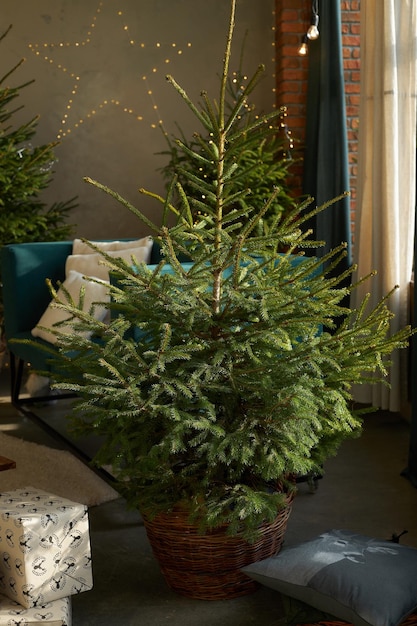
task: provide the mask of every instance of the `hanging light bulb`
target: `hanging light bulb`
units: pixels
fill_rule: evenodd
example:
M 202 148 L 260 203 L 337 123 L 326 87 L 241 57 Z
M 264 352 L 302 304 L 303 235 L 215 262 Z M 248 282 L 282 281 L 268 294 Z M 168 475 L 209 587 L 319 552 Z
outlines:
M 314 24 L 312 21 L 312 23 L 308 29 L 307 34 L 308 39 L 313 40 L 314 40 L 318 39 L 319 35 L 318 24 L 319 18 L 317 14 L 314 19 Z
M 319 35 L 318 24 L 319 24 L 318 5 L 318 0 L 313 0 L 312 5 L 312 11 L 311 22 L 310 26 L 307 31 L 307 38 L 310 40 L 314 40 L 318 39 Z
M 300 46 L 298 50 L 298 54 L 301 56 L 306 56 L 308 52 L 308 40 L 307 35 L 304 35 Z

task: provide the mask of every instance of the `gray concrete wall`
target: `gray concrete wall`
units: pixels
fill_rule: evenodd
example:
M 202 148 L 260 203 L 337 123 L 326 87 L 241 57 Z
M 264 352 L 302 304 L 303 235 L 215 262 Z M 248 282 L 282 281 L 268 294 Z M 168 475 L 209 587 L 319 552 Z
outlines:
M 42 197 L 48 202 L 67 199 L 77 194 L 79 206 L 72 214 L 78 236 L 105 238 L 144 235 L 146 230 L 129 212 L 104 194 L 84 182 L 83 177 L 88 176 L 110 186 L 158 222 L 160 209 L 158 204 L 138 194 L 138 188 L 144 187 L 163 194 L 164 188 L 159 168 L 166 164 L 166 157 L 157 154 L 167 148 L 160 125 L 170 134 L 176 133 L 177 122 L 187 135 L 200 128 L 181 99 L 164 78 L 168 72 L 197 100 L 203 88 L 213 96 L 217 94 L 230 6 L 226 0 L 69 0 L 1 0 L 1 33 L 12 23 L 12 31 L 0 44 L 0 76 L 4 75 L 23 56 L 27 60 L 9 82 L 13 86 L 35 78 L 35 83 L 25 88 L 19 100 L 25 108 L 13 117 L 17 124 L 40 114 L 36 144 L 59 140 L 54 167 L 54 180 Z M 274 31 L 273 0 L 239 0 L 232 71 L 239 67 L 242 42 L 247 31 L 243 68 L 249 75 L 261 61 L 267 66 L 266 78 L 257 92 L 257 105 L 264 110 L 270 110 L 274 103 Z

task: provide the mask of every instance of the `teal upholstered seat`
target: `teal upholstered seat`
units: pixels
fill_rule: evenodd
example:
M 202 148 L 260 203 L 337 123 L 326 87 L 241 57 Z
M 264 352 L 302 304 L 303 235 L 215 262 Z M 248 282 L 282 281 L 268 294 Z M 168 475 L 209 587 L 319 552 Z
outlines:
M 5 334 L 10 356 L 11 380 L 11 395 L 13 403 L 18 401 L 24 364 L 31 363 L 35 369 L 44 370 L 49 370 L 47 353 L 31 345 L 20 343 L 11 343 L 10 339 L 32 339 L 31 330 L 38 322 L 51 299 L 45 279 L 50 278 L 54 283 L 65 280 L 65 262 L 72 249 L 72 242 L 42 242 L 4 245 L 1 255 L 1 266 L 3 289 L 4 318 Z M 37 338 L 36 343 L 47 345 L 43 340 Z
M 42 371 L 51 371 L 50 354 L 37 346 L 47 346 L 53 352 L 53 345 L 32 336 L 31 331 L 36 325 L 51 299 L 46 279 L 51 279 L 53 284 L 65 280 L 65 265 L 67 257 L 72 253 L 72 240 L 61 242 L 43 242 L 12 244 L 4 246 L 1 251 L 1 265 L 5 334 L 10 356 L 11 384 L 11 398 L 13 403 L 19 403 L 20 389 L 24 365 L 30 363 L 34 369 Z M 151 263 L 157 263 L 160 259 L 159 248 L 154 244 L 151 253 Z M 34 344 L 15 343 L 12 339 L 30 339 Z

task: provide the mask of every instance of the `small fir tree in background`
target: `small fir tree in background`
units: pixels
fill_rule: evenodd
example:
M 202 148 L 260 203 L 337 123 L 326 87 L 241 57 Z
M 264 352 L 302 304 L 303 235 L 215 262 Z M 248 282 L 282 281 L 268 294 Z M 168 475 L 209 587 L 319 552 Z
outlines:
M 239 69 L 228 77 L 226 95 L 224 105 L 226 111 L 232 115 L 238 105 L 239 111 L 235 118 L 234 134 L 230 139 L 227 156 L 233 166 L 233 172 L 228 182 L 232 193 L 236 193 L 236 201 L 226 208 L 229 213 L 235 209 L 243 208 L 244 212 L 240 214 L 239 221 L 249 221 L 251 212 L 262 206 L 275 186 L 278 190 L 262 219 L 260 225 L 270 226 L 275 220 L 288 214 L 297 206 L 297 201 L 291 193 L 289 171 L 296 161 L 293 157 L 295 150 L 294 140 L 286 123 L 287 109 L 281 106 L 276 117 L 267 119 L 257 112 L 255 105 L 246 98 L 242 107 L 241 102 L 242 94 L 251 94 L 252 86 L 247 84 L 248 78 L 242 71 L 242 58 Z M 167 132 L 164 133 L 170 149 L 161 154 L 168 155 L 168 164 L 161 170 L 168 184 L 176 177 L 189 199 L 192 213 L 197 217 L 205 210 L 205 193 L 201 186 L 201 180 L 213 185 L 217 177 L 216 160 L 206 151 L 212 138 L 207 134 L 194 133 L 191 139 L 187 139 L 179 128 L 180 137 L 170 137 Z M 196 155 L 200 155 L 200 162 L 196 164 Z M 257 120 L 264 120 L 261 124 L 257 125 Z
M 71 235 L 73 228 L 68 222 L 69 211 L 75 206 L 74 198 L 68 201 L 54 203 L 48 207 L 39 197 L 40 192 L 50 184 L 53 164 L 56 160 L 53 150 L 58 143 L 51 143 L 38 146 L 32 145 L 31 141 L 35 135 L 39 117 L 35 116 L 27 122 L 18 126 L 13 126 L 12 118 L 15 113 L 23 108 L 15 104 L 21 90 L 35 81 L 29 81 L 14 87 L 10 87 L 9 80 L 23 63 L 23 59 L 0 79 L 0 245 L 33 241 L 42 241 L 63 240 Z M 10 26 L 0 38 L 1 42 L 9 32 Z
M 15 104 L 21 90 L 34 82 L 32 80 L 14 87 L 9 86 L 9 79 L 23 63 L 23 59 L 0 79 L 0 247 L 7 244 L 37 241 L 47 241 L 64 240 L 71 235 L 74 227 L 67 222 L 71 209 L 75 207 L 74 198 L 67 201 L 53 203 L 50 207 L 39 198 L 40 192 L 48 186 L 51 181 L 52 166 L 55 161 L 54 148 L 58 143 L 51 143 L 38 146 L 31 145 L 31 141 L 35 135 L 39 117 L 35 116 L 27 122 L 18 126 L 13 126 L 12 119 L 14 114 L 23 108 Z M 0 348 L 1 362 L 4 357 L 6 349 L 3 334 L 3 305 L 0 291 L 0 327 L 1 331 Z M 0 43 L 10 31 L 11 25 L 0 37 Z

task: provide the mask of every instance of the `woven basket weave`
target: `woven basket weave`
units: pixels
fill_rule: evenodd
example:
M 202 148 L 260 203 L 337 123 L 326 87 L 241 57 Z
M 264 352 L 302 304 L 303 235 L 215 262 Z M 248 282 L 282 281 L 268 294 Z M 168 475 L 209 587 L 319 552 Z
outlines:
M 179 594 L 198 599 L 211 600 L 228 599 L 248 594 L 258 589 L 258 584 L 239 571 L 246 565 L 274 555 L 280 551 L 291 511 L 293 496 L 288 494 L 286 505 L 279 512 L 275 520 L 269 524 L 263 524 L 260 528 L 260 534 L 255 543 L 250 544 L 239 535 L 231 537 L 226 534 L 226 528 L 222 527 L 206 534 L 200 534 L 196 526 L 189 522 L 187 510 L 179 508 L 168 513 L 162 513 L 151 519 L 143 515 L 144 523 L 149 540 L 164 577 L 169 587 Z

